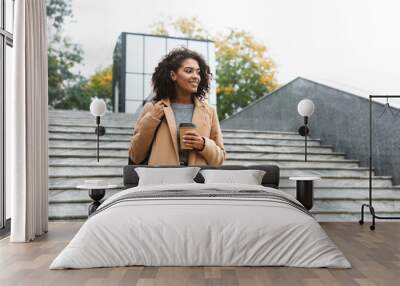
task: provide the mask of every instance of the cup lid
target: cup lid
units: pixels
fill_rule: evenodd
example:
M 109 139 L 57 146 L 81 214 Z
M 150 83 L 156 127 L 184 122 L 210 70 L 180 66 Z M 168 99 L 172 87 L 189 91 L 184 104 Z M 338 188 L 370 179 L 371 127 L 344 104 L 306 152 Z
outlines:
M 192 123 L 188 123 L 190 122 L 186 123 L 181 123 L 179 124 L 179 128 L 184 127 L 196 127 L 196 125 Z

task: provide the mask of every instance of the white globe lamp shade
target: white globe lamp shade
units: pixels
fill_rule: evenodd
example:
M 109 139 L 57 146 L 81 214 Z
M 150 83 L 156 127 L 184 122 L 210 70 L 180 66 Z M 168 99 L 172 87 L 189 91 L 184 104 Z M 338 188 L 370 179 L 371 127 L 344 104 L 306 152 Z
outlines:
M 93 116 L 102 116 L 105 114 L 106 110 L 106 104 L 104 100 L 96 98 L 97 99 L 92 100 L 90 107 L 90 112 L 91 112 Z
M 297 107 L 298 111 L 299 114 L 304 117 L 308 117 L 312 115 L 314 111 L 314 103 L 310 100 L 308 99 L 304 99 L 299 102 Z

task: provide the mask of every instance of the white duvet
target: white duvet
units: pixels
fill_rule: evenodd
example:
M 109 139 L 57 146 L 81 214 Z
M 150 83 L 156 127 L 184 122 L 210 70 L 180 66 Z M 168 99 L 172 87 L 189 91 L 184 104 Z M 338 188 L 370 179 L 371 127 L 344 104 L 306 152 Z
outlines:
M 72 240 L 50 265 L 50 269 L 106 267 L 135 265 L 156 266 L 280 266 L 350 268 L 350 264 L 313 217 L 302 211 L 288 204 L 260 198 L 232 197 L 200 197 L 146 198 L 122 201 L 114 204 L 112 202 L 133 192 L 181 190 L 208 192 L 206 190 L 229 191 L 262 191 L 283 196 L 297 203 L 294 198 L 276 189 L 252 185 L 224 184 L 192 184 L 146 186 L 131 188 L 118 193 L 107 200 L 99 207 L 99 212 L 87 220 Z

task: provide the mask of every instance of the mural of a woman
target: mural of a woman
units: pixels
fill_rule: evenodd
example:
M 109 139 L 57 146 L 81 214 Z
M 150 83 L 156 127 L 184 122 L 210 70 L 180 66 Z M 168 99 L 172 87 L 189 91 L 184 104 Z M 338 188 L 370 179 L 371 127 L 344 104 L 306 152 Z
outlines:
M 209 90 L 211 75 L 210 70 L 202 56 L 195 52 L 185 48 L 179 48 L 171 51 L 160 61 L 152 76 L 152 83 L 155 96 L 150 102 L 146 103 L 136 122 L 129 150 L 129 156 L 134 164 L 139 164 L 146 160 L 149 165 L 181 165 L 185 166 L 198 165 L 221 165 L 227 156 L 224 149 L 223 140 L 216 109 L 208 104 L 205 100 L 206 95 Z M 193 123 L 196 128 L 185 132 L 182 139 L 185 145 L 191 149 L 187 151 L 180 148 L 179 139 L 179 127 L 180 123 Z

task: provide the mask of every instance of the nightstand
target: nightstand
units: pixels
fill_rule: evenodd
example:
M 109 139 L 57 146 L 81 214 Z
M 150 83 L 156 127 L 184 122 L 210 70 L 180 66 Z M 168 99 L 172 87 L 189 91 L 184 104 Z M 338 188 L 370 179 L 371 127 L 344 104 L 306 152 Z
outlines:
M 106 189 L 110 189 L 119 188 L 122 186 L 114 185 L 91 185 L 84 184 L 76 186 L 79 189 L 87 189 L 88 191 L 89 197 L 94 201 L 89 205 L 88 210 L 88 215 L 90 216 L 99 207 L 101 203 L 100 201 L 105 195 Z
M 308 210 L 310 210 L 313 206 L 313 181 L 318 180 L 322 179 L 321 178 L 317 176 L 295 176 L 288 179 L 297 181 L 296 182 L 296 199 Z

